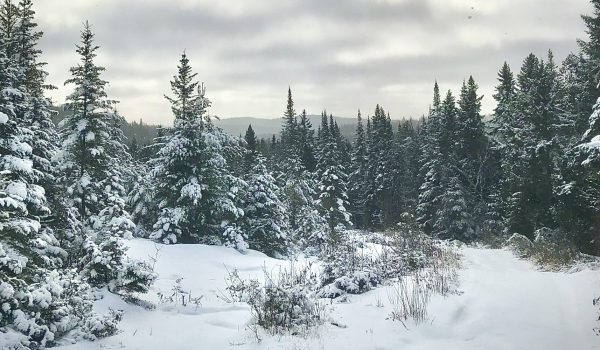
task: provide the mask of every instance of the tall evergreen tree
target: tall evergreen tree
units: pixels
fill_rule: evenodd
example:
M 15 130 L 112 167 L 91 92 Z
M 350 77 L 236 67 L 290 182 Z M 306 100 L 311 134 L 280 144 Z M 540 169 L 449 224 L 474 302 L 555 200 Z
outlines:
M 243 207 L 245 214 L 244 225 L 244 229 L 248 237 L 248 243 L 250 248 L 263 252 L 268 255 L 282 255 L 286 253 L 288 249 L 287 224 L 287 219 L 284 205 L 280 200 L 277 194 L 281 191 L 276 185 L 275 180 L 265 167 L 263 157 L 257 156 L 251 171 L 245 178 L 248 187 Z
M 359 109 L 357 117 L 357 128 L 355 134 L 351 165 L 351 172 L 349 176 L 349 192 L 350 210 L 354 219 L 355 224 L 359 227 L 363 227 L 364 225 L 363 219 L 365 207 L 364 194 L 366 193 L 367 169 L 367 144 L 366 133 L 364 127 L 360 110 Z
M 333 243 L 338 242 L 339 238 L 340 229 L 352 225 L 350 219 L 350 215 L 347 210 L 348 205 L 347 188 L 346 189 L 347 177 L 344 168 L 340 163 L 340 158 L 336 136 L 335 125 L 327 121 L 327 116 L 324 111 L 322 118 L 322 124 L 320 128 L 320 140 L 319 145 L 320 151 L 318 159 L 317 171 L 319 182 L 319 187 L 318 192 L 321 214 L 327 223 L 329 231 L 328 241 Z
M 75 86 L 74 92 L 67 97 L 67 108 L 73 113 L 62 122 L 62 148 L 59 159 L 62 173 L 61 182 L 65 185 L 72 197 L 72 205 L 76 207 L 84 224 L 85 236 L 83 245 L 84 255 L 80 263 L 84 274 L 91 283 L 97 286 L 109 285 L 113 290 L 124 288 L 131 290 L 142 291 L 146 289 L 155 277 L 145 264 L 127 260 L 125 246 L 121 238 L 131 236 L 135 228 L 125 208 L 125 190 L 122 175 L 125 171 L 120 165 L 127 151 L 122 141 L 122 133 L 118 127 L 123 118 L 116 113 L 114 106 L 116 102 L 108 99 L 105 89 L 107 82 L 101 79 L 100 75 L 104 68 L 96 65 L 94 61 L 98 47 L 93 42 L 94 36 L 87 21 L 81 34 L 81 44 L 77 46 L 77 52 L 80 56 L 80 64 L 70 69 L 72 77 L 65 82 Z
M 463 85 L 458 103 L 459 109 L 457 114 L 456 147 L 454 154 L 456 167 L 452 170 L 459 172 L 459 178 L 464 190 L 464 200 L 468 213 L 471 213 L 473 221 L 468 223 L 471 233 L 479 236 L 483 235 L 484 224 L 497 217 L 493 206 L 488 206 L 492 192 L 492 187 L 495 182 L 495 173 L 492 166 L 493 156 L 485 130 L 481 113 L 481 97 L 477 95 L 478 86 L 471 76 Z M 462 239 L 473 239 L 475 236 L 467 237 L 463 235 Z
M 240 143 L 228 136 L 213 124 L 208 113 L 210 102 L 205 95 L 205 89 L 194 80 L 195 76 L 185 53 L 181 56 L 178 73 L 171 82 L 173 97 L 166 97 L 171 103 L 175 120 L 173 129 L 168 135 L 156 158 L 150 161 L 155 189 L 154 197 L 160 211 L 151 237 L 166 243 L 223 243 L 241 249 L 246 249 L 245 235 L 240 226 L 243 215 L 242 202 L 244 182 L 232 173 L 231 165 L 228 161 L 237 154 L 241 154 Z
M 422 132 L 422 138 L 423 150 L 420 165 L 419 177 L 421 178 L 421 183 L 416 211 L 417 213 L 417 221 L 426 233 L 431 234 L 433 233 L 436 220 L 436 215 L 438 208 L 438 196 L 442 194 L 441 182 L 443 161 L 440 146 L 441 133 L 443 129 L 443 123 L 440 93 L 438 83 L 434 82 L 433 103 L 430 108 L 429 115 Z
M 316 167 L 315 149 L 314 140 L 314 130 L 312 129 L 312 125 L 304 109 L 300 115 L 300 119 L 298 125 L 298 139 L 300 151 L 301 158 L 303 167 L 310 172 L 314 172 Z
M 394 196 L 397 200 L 397 209 L 398 213 L 406 212 L 413 213 L 417 205 L 418 195 L 420 184 L 419 177 L 414 175 L 419 173 L 421 152 L 421 146 L 419 137 L 413 125 L 412 120 L 403 120 L 398 126 L 396 151 L 397 173 L 395 184 L 395 192 Z
M 67 253 L 60 245 L 48 222 L 52 216 L 55 208 L 46 195 L 53 195 L 43 187 L 48 185 L 52 176 L 50 160 L 55 148 L 51 129 L 43 131 L 38 129 L 53 127 L 52 123 L 46 124 L 44 108 L 37 109 L 36 102 L 47 102 L 43 96 L 43 89 L 37 89 L 45 76 L 39 76 L 34 80 L 28 80 L 27 76 L 39 52 L 35 45 L 41 33 L 25 39 L 17 33 L 29 34 L 34 27 L 32 11 L 24 11 L 31 8 L 30 2 L 22 0 L 18 7 L 6 0 L 0 7 L 0 230 L 0 309 L 0 327 L 13 329 L 23 334 L 25 339 L 18 339 L 19 344 L 2 344 L 8 346 L 37 348 L 55 345 L 57 340 L 74 328 L 82 325 L 91 315 L 91 303 L 86 296 L 87 286 L 77 275 L 62 269 L 68 258 Z M 65 220 L 64 225 L 75 224 Z M 27 45 L 18 46 L 19 42 Z
M 300 151 L 298 148 L 298 122 L 291 91 L 291 86 L 288 90 L 286 110 L 284 111 L 283 122 L 280 139 L 282 147 L 284 158 L 292 158 L 297 159 L 300 155 Z
M 249 125 L 244 137 L 246 144 L 246 150 L 244 154 L 244 173 L 249 174 L 254 166 L 255 166 L 257 162 L 258 152 L 258 142 L 254 131 L 251 125 Z
M 377 105 L 373 116 L 370 121 L 367 146 L 367 176 L 368 180 L 365 195 L 365 224 L 370 227 L 377 227 L 386 226 L 394 223 L 395 217 L 393 210 L 393 195 L 390 190 L 393 186 L 394 177 L 393 152 L 394 136 L 390 120 L 381 106 Z

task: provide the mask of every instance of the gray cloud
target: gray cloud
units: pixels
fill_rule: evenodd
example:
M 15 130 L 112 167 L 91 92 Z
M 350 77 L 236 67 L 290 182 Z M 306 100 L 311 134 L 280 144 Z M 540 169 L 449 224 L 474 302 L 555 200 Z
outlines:
M 100 48 L 98 62 L 108 67 L 104 78 L 110 81 L 109 94 L 121 102 L 120 110 L 129 119 L 143 118 L 150 122 L 170 123 L 172 119 L 168 105 L 162 96 L 169 91 L 169 80 L 176 71 L 179 55 L 186 50 L 200 79 L 206 82 L 214 113 L 223 117 L 242 116 L 280 116 L 284 108 L 287 85 L 292 85 L 298 110 L 304 108 L 314 114 L 325 108 L 337 115 L 352 116 L 359 107 L 369 112 L 377 102 L 383 104 L 395 117 L 418 116 L 427 111 L 433 82 L 436 78 L 444 89 L 458 90 L 462 79 L 472 74 L 480 85 L 486 113 L 493 108 L 492 93 L 498 68 L 506 59 L 517 71 L 522 59 L 531 51 L 542 56 L 552 48 L 558 61 L 576 48 L 575 38 L 586 35 L 579 15 L 589 10 L 588 0 L 513 0 L 495 1 L 473 0 L 361 0 L 331 1 L 325 0 L 279 1 L 260 0 L 219 2 L 204 0 L 161 1 L 157 0 L 92 0 L 80 1 L 59 0 L 37 4 L 38 20 L 45 34 L 41 43 L 50 74 L 50 82 L 60 87 L 50 95 L 60 104 L 70 89 L 61 85 L 68 76 L 68 68 L 77 62 L 74 48 L 83 21 L 90 20 Z

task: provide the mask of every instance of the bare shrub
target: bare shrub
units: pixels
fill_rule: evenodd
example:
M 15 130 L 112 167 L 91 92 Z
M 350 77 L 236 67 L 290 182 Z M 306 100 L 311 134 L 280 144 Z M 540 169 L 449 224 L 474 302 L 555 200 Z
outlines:
M 272 273 L 264 269 L 264 283 L 253 279 L 245 280 L 240 278 L 236 270 L 232 271 L 226 279 L 229 296 L 224 299 L 231 302 L 244 302 L 249 305 L 254 320 L 254 324 L 259 326 L 271 334 L 280 334 L 305 335 L 310 328 L 323 324 L 325 316 L 325 306 L 316 298 L 311 290 L 316 282 L 316 276 L 312 271 L 310 264 L 303 267 L 296 267 L 292 264 L 289 269 L 281 269 L 276 273 Z M 257 334 L 256 329 L 252 327 L 248 327 Z
M 185 307 L 190 306 L 194 306 L 197 310 L 197 308 L 201 307 L 201 303 L 203 296 L 194 297 L 191 291 L 185 291 L 182 286 L 182 282 L 183 278 L 177 278 L 170 292 L 170 293 L 157 292 L 159 303 L 164 304 L 172 304 L 177 306 L 181 306 Z

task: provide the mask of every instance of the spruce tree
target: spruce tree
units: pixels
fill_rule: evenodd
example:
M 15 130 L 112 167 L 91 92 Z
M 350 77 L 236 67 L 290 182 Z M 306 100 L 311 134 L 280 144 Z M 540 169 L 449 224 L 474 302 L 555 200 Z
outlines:
M 37 57 L 38 52 L 35 48 L 36 39 L 28 38 L 27 45 L 17 50 L 18 28 L 32 23 L 34 13 L 19 11 L 30 6 L 29 1 L 22 1 L 17 8 L 11 1 L 6 1 L 1 5 L 0 46 L 0 140 L 0 233 L 0 305 L 0 327 L 7 327 L 23 334 L 23 339 L 14 338 L 19 344 L 2 344 L 8 347 L 24 346 L 34 348 L 53 346 L 58 339 L 77 326 L 81 326 L 91 314 L 91 304 L 87 296 L 86 284 L 70 271 L 61 269 L 68 259 L 67 254 L 61 247 L 48 223 L 53 207 L 43 186 L 47 184 L 52 175 L 49 157 L 53 154 L 54 140 L 50 137 L 37 140 L 36 136 L 50 136 L 53 130 L 44 130 L 49 134 L 43 134 L 37 129 L 44 120 L 32 114 L 36 111 L 35 101 L 45 101 L 42 89 L 35 91 L 34 86 L 44 80 L 26 80 L 27 73 L 35 61 L 19 59 L 23 57 Z M 54 127 L 51 123 L 42 127 Z
M 121 238 L 132 237 L 135 226 L 125 208 L 125 188 L 122 176 L 125 170 L 121 165 L 127 153 L 119 126 L 123 119 L 114 109 L 115 101 L 108 99 L 105 89 L 107 82 L 100 77 L 105 68 L 96 65 L 94 61 L 98 47 L 93 42 L 94 36 L 87 21 L 81 33 L 81 44 L 77 46 L 77 52 L 80 56 L 80 63 L 70 69 L 72 77 L 65 82 L 75 86 L 74 92 L 67 97 L 67 108 L 73 113 L 62 122 L 62 147 L 59 159 L 62 175 L 60 180 L 66 187 L 84 225 L 83 256 L 80 263 L 83 272 L 89 282 L 95 286 L 108 286 L 113 290 L 137 291 L 146 289 L 155 277 L 145 264 L 126 259 L 126 248 Z M 135 281 L 130 284 L 131 274 L 135 274 Z
M 600 196 L 600 100 L 594 105 L 593 112 L 589 119 L 588 129 L 584 134 L 580 143 L 574 146 L 567 154 L 570 160 L 563 169 L 564 184 L 558 188 L 557 194 L 558 200 L 557 210 L 559 227 L 568 240 L 573 242 L 577 248 L 586 253 L 596 255 L 600 254 L 600 246 L 597 233 L 600 228 L 600 212 L 599 208 Z
M 347 182 L 347 176 L 343 166 L 340 162 L 340 156 L 336 137 L 335 124 L 328 123 L 327 116 L 324 112 L 320 129 L 320 152 L 318 158 L 317 172 L 319 181 L 318 193 L 321 213 L 327 223 L 329 231 L 328 241 L 334 244 L 339 241 L 340 230 L 351 225 L 350 215 L 346 208 L 348 207 L 348 201 L 346 184 Z
M 314 130 L 312 129 L 312 125 L 304 109 L 300 115 L 300 119 L 298 123 L 298 140 L 300 151 L 300 155 L 302 162 L 303 167 L 310 172 L 314 172 L 316 167 L 315 149 L 314 140 Z
M 414 175 L 419 173 L 420 167 L 421 148 L 420 139 L 413 125 L 412 120 L 403 120 L 398 126 L 396 150 L 397 174 L 395 185 L 395 194 L 398 214 L 405 212 L 414 213 L 417 203 L 420 184 L 419 177 Z
M 495 175 L 492 165 L 493 156 L 489 147 L 489 142 L 484 128 L 483 117 L 481 113 L 481 97 L 477 95 L 478 86 L 471 76 L 463 85 L 458 103 L 459 108 L 456 123 L 456 149 L 454 153 L 455 166 L 451 169 L 458 173 L 464 196 L 463 200 L 467 208 L 466 212 L 471 214 L 472 221 L 465 224 L 470 227 L 463 233 L 461 238 L 469 240 L 475 238 L 475 235 L 481 236 L 485 224 L 497 216 L 494 212 L 489 212 L 492 207 L 488 207 L 493 184 L 495 183 Z M 451 183 L 455 188 L 456 184 Z
M 365 207 L 364 194 L 366 193 L 367 161 L 367 144 L 366 135 L 360 110 L 359 109 L 357 117 L 357 125 L 354 142 L 351 165 L 351 172 L 349 176 L 349 192 L 350 210 L 354 219 L 355 224 L 359 227 L 363 227 L 364 225 L 363 219 Z
M 244 229 L 248 237 L 248 243 L 250 248 L 263 252 L 268 255 L 273 256 L 282 255 L 286 253 L 288 248 L 287 225 L 287 219 L 284 205 L 277 196 L 280 190 L 276 185 L 275 180 L 267 170 L 264 164 L 264 159 L 260 156 L 256 156 L 253 166 L 250 173 L 245 178 L 247 185 L 247 191 L 243 207 L 245 215 L 244 222 Z
M 419 174 L 421 181 L 421 185 L 419 191 L 418 203 L 416 208 L 417 216 L 417 221 L 426 234 L 433 234 L 436 219 L 436 215 L 438 208 L 438 202 L 437 198 L 441 195 L 442 191 L 441 185 L 443 160 L 440 148 L 440 136 L 443 129 L 443 122 L 441 104 L 441 100 L 438 83 L 434 83 L 433 103 L 430 109 L 427 121 L 423 123 L 422 139 L 423 149 Z
M 371 119 L 369 125 L 367 148 L 367 177 L 368 181 L 366 186 L 365 199 L 365 224 L 370 227 L 380 227 L 392 224 L 394 223 L 395 217 L 393 210 L 393 197 L 392 190 L 395 175 L 394 170 L 394 162 L 393 151 L 394 137 L 390 119 L 386 115 L 384 110 L 381 106 L 377 105 L 375 109 L 375 114 Z
M 244 173 L 249 174 L 254 166 L 255 166 L 257 162 L 258 152 L 258 144 L 257 140 L 256 135 L 251 125 L 249 125 L 244 137 L 246 144 L 246 149 L 244 153 Z
M 291 87 L 289 87 L 288 90 L 286 110 L 285 110 L 283 118 L 283 123 L 280 138 L 284 160 L 289 158 L 296 159 L 300 156 L 300 151 L 298 148 L 298 124 L 296 112 L 294 108 L 294 103 L 293 101 Z
M 175 119 L 174 126 L 167 136 L 155 159 L 151 160 L 149 164 L 152 170 L 152 181 L 155 187 L 154 200 L 160 212 L 153 226 L 153 232 L 150 237 L 165 243 L 199 243 L 224 244 L 240 249 L 246 249 L 245 235 L 240 226 L 243 215 L 242 203 L 244 182 L 232 173 L 232 165 L 228 161 L 241 155 L 241 144 L 238 140 L 227 135 L 213 124 L 208 112 L 211 103 L 205 95 L 205 88 L 197 83 L 185 52 L 181 57 L 178 72 L 171 82 L 172 97 L 166 97 L 170 102 Z

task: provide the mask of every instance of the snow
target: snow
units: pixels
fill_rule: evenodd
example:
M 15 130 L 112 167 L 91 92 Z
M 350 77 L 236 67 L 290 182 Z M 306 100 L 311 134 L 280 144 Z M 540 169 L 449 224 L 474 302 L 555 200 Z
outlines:
M 0 124 L 4 124 L 8 122 L 9 118 L 5 113 L 1 112 L 0 113 Z
M 600 135 L 596 135 L 598 136 L 595 136 L 587 143 L 582 146 L 593 149 L 600 149 Z
M 147 259 L 159 252 L 155 268 L 160 277 L 146 298 L 157 302 L 156 292 L 169 293 L 178 278 L 182 278 L 182 290 L 191 292 L 193 296 L 203 296 L 200 306 L 186 306 L 160 303 L 153 312 L 127 304 L 108 292 L 96 307 L 105 313 L 109 307 L 126 310 L 118 335 L 95 342 L 84 342 L 65 346 L 60 349 L 200 349 L 345 349 L 496 349 L 500 350 L 511 349 L 600 349 L 600 338 L 594 335 L 593 328 L 598 326 L 596 309 L 591 305 L 600 290 L 600 273 L 589 269 L 573 273 L 540 272 L 529 262 L 517 259 L 510 251 L 472 248 L 461 248 L 464 268 L 460 272 L 460 292 L 446 297 L 433 296 L 429 308 L 430 321 L 419 325 L 409 321 L 404 325 L 387 318 L 392 310 L 388 297 L 392 287 L 380 287 L 361 295 L 349 296 L 349 303 L 335 303 L 330 306 L 330 318 L 340 326 L 327 324 L 317 329 L 305 338 L 289 336 L 264 337 L 259 344 L 245 327 L 252 317 L 246 304 L 228 304 L 218 297 L 224 289 L 226 272 L 237 268 L 241 278 L 253 277 L 261 279 L 263 267 L 269 270 L 289 266 L 289 262 L 270 258 L 260 253 L 249 250 L 244 254 L 230 248 L 200 245 L 159 245 L 143 239 L 129 241 L 131 257 Z
M 27 197 L 28 192 L 26 184 L 22 182 L 10 182 L 6 188 L 6 192 L 11 195 L 21 198 L 21 200 L 25 200 Z

